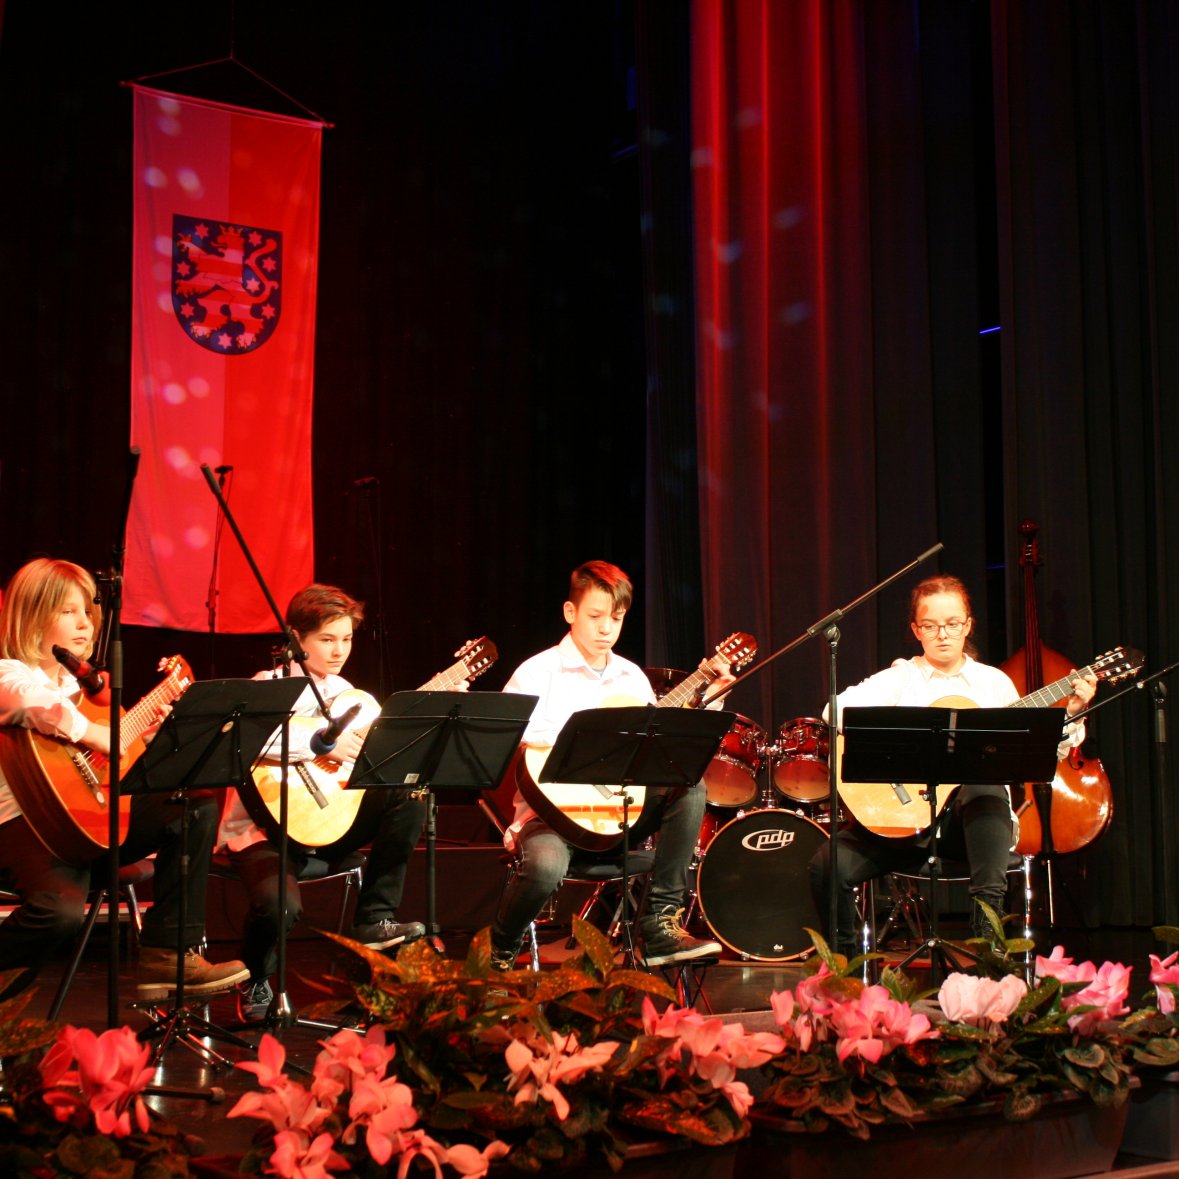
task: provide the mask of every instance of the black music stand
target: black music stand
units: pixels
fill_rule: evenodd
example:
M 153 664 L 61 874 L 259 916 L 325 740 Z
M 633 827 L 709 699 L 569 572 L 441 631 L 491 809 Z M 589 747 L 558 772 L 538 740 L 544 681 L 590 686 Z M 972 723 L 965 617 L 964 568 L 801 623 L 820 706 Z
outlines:
M 888 788 L 903 792 L 903 783 L 925 783 L 921 791 L 929 806 L 929 936 L 897 966 L 902 970 L 927 948 L 935 981 L 943 968 L 959 969 L 954 954 L 979 963 L 980 956 L 956 944 L 951 952 L 939 935 L 935 892 L 938 876 L 938 784 L 950 782 L 963 785 L 1019 782 L 1053 777 L 1065 718 L 1059 708 L 965 708 L 891 706 L 847 708 L 842 713 L 844 743 L 840 777 L 846 782 L 889 783 Z M 832 874 L 831 888 L 837 887 Z
M 421 793 L 426 800 L 427 876 L 426 935 L 441 952 L 436 911 L 436 803 L 434 790 L 488 791 L 498 787 L 519 744 L 539 697 L 517 693 L 404 691 L 395 693 L 384 702 L 380 715 L 372 722 L 346 788 L 399 788 Z
M 125 794 L 163 792 L 178 795 L 182 804 L 181 847 L 186 845 L 190 819 L 189 798 L 191 791 L 243 786 L 251 780 L 251 768 L 277 727 L 285 727 L 297 700 L 306 687 L 303 677 L 266 680 L 219 680 L 194 682 L 179 699 L 144 753 L 129 770 L 121 786 Z M 161 1011 L 161 1004 L 146 1001 L 141 1007 L 154 1023 L 140 1038 L 161 1040 L 152 1061 L 157 1065 L 174 1039 L 209 1063 L 226 1068 L 234 1063 L 201 1042 L 201 1037 L 214 1036 L 234 1045 L 252 1050 L 252 1044 L 186 1010 L 184 990 L 187 854 L 182 854 L 179 890 L 176 992 L 171 1010 Z
M 594 785 L 606 799 L 620 794 L 623 802 L 622 839 L 622 903 L 620 927 L 623 934 L 626 965 L 635 965 L 633 933 L 629 902 L 629 841 L 631 796 L 628 788 L 637 785 L 657 789 L 697 786 L 736 717 L 735 713 L 713 710 L 669 708 L 648 706 L 588 709 L 574 713 L 562 728 L 539 776 L 540 783 L 559 782 Z

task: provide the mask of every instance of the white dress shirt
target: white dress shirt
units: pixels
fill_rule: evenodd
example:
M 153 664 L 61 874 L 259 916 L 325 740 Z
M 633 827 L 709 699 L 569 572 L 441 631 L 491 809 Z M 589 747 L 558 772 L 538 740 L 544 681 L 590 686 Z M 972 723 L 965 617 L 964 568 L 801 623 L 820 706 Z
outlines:
M 89 721 L 75 704 L 81 695 L 78 681 L 63 668 L 57 681 L 39 667 L 32 667 L 16 659 L 0 659 L 0 725 L 18 725 L 76 744 L 84 737 Z M 21 812 L 0 768 L 0 824 L 19 817 Z
M 612 651 L 607 653 L 606 665 L 601 672 L 591 668 L 568 633 L 558 644 L 531 657 L 518 667 L 505 686 L 504 691 L 535 695 L 539 698 L 523 736 L 525 745 L 552 746 L 564 725 L 575 712 L 600 707 L 613 696 L 628 699 L 639 705 L 656 703 L 655 693 L 644 671 L 636 664 Z M 505 845 L 514 849 L 516 835 L 536 814 L 517 791 L 514 801 L 514 818 L 504 837 Z

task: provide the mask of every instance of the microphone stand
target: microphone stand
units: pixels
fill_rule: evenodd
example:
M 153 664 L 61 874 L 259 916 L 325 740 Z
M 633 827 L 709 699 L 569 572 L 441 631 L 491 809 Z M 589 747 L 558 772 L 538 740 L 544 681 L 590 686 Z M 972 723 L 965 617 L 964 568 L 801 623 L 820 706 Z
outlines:
M 840 637 L 838 623 L 858 607 L 907 574 L 945 547 L 939 541 L 908 564 L 857 597 L 842 608 L 838 608 L 813 624 L 787 644 L 747 671 L 728 687 L 708 695 L 699 706 L 704 707 L 728 694 L 739 684 L 803 642 L 822 634 L 828 643 L 828 749 L 828 784 L 831 821 L 828 891 L 828 922 L 829 940 L 832 945 L 838 945 L 838 893 L 836 879 L 839 838 L 836 751 L 836 735 L 839 730 L 837 687 L 837 650 Z
M 119 981 L 119 926 L 118 911 L 120 822 L 121 742 L 121 718 L 124 681 L 121 624 L 123 573 L 127 523 L 133 490 L 141 453 L 138 447 L 131 447 L 128 455 L 124 496 L 112 551 L 112 568 L 96 580 L 107 588 L 104 616 L 104 632 L 99 641 L 100 650 L 96 650 L 96 666 L 106 663 L 110 691 L 108 805 L 108 861 L 107 890 L 109 935 L 108 940 L 107 1027 L 119 1027 L 118 985 Z
M 1152 801 L 1158 822 L 1157 829 L 1164 833 L 1173 830 L 1173 805 L 1167 789 L 1167 720 L 1166 711 L 1167 687 L 1163 680 L 1179 668 L 1178 660 L 1104 698 L 1069 719 L 1072 723 L 1084 719 L 1131 692 L 1150 690 L 1154 712 L 1153 737 L 1154 767 Z M 1160 898 L 1164 924 L 1172 924 L 1172 912 L 1168 910 L 1174 899 L 1174 871 L 1170 856 L 1161 839 L 1156 839 L 1152 849 L 1156 904 Z
M 267 1023 L 288 1028 L 295 1023 L 295 1014 L 286 991 L 286 918 L 289 851 L 288 837 L 289 723 L 284 723 L 281 729 L 280 748 L 280 788 L 278 850 L 279 855 L 277 904 L 278 910 L 276 954 L 276 989 L 267 1013 Z M 208 464 L 202 464 L 200 468 L 273 614 L 284 639 L 284 670 L 289 675 L 290 662 L 298 663 L 324 717 L 330 722 L 330 712 L 316 683 L 308 671 L 303 650 L 274 599 L 230 510 L 227 502 Z
M 209 678 L 216 678 L 215 667 L 217 600 L 219 596 L 219 559 L 224 520 L 224 516 L 219 512 L 214 531 L 212 564 L 206 606 L 208 613 L 208 626 L 210 643 Z M 233 470 L 232 465 L 222 465 L 215 468 L 220 489 L 224 493 L 227 477 Z

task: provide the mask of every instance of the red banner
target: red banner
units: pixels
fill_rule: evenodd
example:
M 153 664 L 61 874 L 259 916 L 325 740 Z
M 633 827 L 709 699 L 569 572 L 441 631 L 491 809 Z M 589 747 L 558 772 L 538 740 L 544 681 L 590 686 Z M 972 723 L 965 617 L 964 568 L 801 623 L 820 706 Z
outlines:
M 279 607 L 313 578 L 311 443 L 321 135 L 323 124 L 229 107 L 135 86 L 133 295 L 130 440 L 142 453 L 132 501 L 127 542 L 124 622 L 203 631 L 210 627 L 209 601 L 216 603 L 215 630 L 230 633 L 274 631 L 275 620 L 236 542 L 227 529 L 218 552 L 218 505 L 200 466 L 232 469 L 223 478 L 231 511 Z

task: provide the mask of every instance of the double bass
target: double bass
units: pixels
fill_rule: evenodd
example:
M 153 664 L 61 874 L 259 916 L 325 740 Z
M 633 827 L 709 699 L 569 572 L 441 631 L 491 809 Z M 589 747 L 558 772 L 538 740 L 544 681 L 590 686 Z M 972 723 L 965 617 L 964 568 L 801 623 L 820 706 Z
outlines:
M 1067 758 L 1058 762 L 1053 783 L 1025 786 L 1025 802 L 1017 809 L 1020 825 L 1020 837 L 1015 850 L 1021 855 L 1035 856 L 1071 853 L 1085 848 L 1104 831 L 1113 818 L 1113 799 L 1109 780 L 1098 757 L 1084 758 L 1079 747 L 1071 749 Z M 1049 682 L 1068 676 L 1076 664 L 1040 641 L 1034 572 L 1041 562 L 1038 547 L 1038 525 L 1027 519 L 1019 527 L 1023 538 L 1020 559 L 1024 582 L 1025 646 L 1001 664 L 1022 697 Z M 1049 821 L 1045 838 L 1045 814 Z

